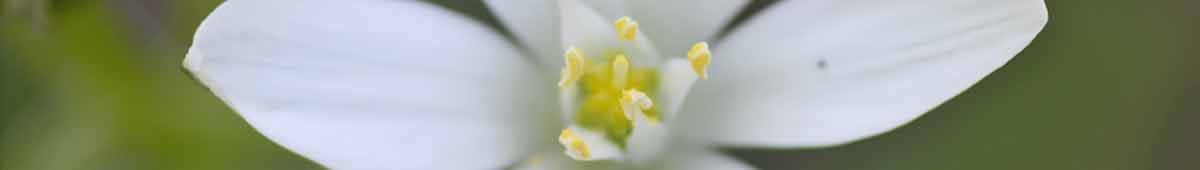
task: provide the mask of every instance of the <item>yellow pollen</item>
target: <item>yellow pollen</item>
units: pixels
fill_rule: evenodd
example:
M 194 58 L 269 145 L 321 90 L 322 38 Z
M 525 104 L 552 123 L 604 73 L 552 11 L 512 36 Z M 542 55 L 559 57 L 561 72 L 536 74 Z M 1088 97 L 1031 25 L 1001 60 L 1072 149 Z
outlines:
M 625 17 L 620 18 L 614 22 L 615 28 L 619 36 L 622 40 L 631 41 L 635 40 L 639 27 L 638 23 L 626 15 Z
M 559 87 L 563 87 L 569 84 L 573 83 L 581 77 L 584 71 L 582 66 L 585 64 L 585 60 L 582 54 L 578 49 L 574 47 L 570 47 L 565 54 L 565 65 L 561 72 L 562 76 L 558 84 Z
M 591 155 L 589 149 L 582 139 L 571 132 L 569 128 L 564 128 L 560 134 L 559 139 L 560 143 L 564 145 L 568 151 L 565 152 L 572 152 L 578 155 L 584 160 L 591 160 Z
M 630 64 L 627 58 L 624 54 L 617 54 L 612 63 L 612 78 L 611 82 L 614 87 L 620 89 L 624 88 L 628 83 L 628 79 L 630 67 Z
M 710 63 L 711 57 L 711 53 L 708 47 L 707 42 L 702 41 L 695 44 L 687 53 L 687 57 L 693 69 L 698 75 L 701 79 L 705 80 L 709 79 L 708 78 L 707 68 Z

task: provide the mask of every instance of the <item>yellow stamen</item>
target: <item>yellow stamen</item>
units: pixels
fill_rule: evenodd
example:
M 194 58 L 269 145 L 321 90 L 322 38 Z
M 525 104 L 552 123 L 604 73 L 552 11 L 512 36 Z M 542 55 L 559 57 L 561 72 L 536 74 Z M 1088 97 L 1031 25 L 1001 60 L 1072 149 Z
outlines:
M 622 98 L 620 99 L 620 103 L 623 111 L 625 115 L 628 119 L 633 119 L 634 116 L 644 114 L 644 111 L 653 108 L 653 101 L 644 93 L 635 89 L 628 89 L 623 91 L 622 92 Z M 653 123 L 657 123 L 657 121 L 650 121 Z
M 612 63 L 612 79 L 611 81 L 613 86 L 618 89 L 623 89 L 627 85 L 628 81 L 628 77 L 630 68 L 630 64 L 627 58 L 624 54 L 618 54 L 615 58 Z
M 575 154 L 584 160 L 591 160 L 591 154 L 589 149 L 582 139 L 571 132 L 569 128 L 564 128 L 560 134 L 559 139 L 560 143 L 565 146 L 569 154 Z
M 562 76 L 558 84 L 559 87 L 563 87 L 569 84 L 573 83 L 581 77 L 584 71 L 582 66 L 585 64 L 585 60 L 582 54 L 578 49 L 574 47 L 570 47 L 565 54 L 565 65 L 561 72 Z
M 619 36 L 622 40 L 631 41 L 635 40 L 639 27 L 638 23 L 630 18 L 631 17 L 626 16 L 621 18 L 614 22 L 615 28 Z
M 625 98 L 638 106 L 640 109 L 645 110 L 649 109 L 653 107 L 653 103 L 651 99 L 644 93 L 635 89 L 630 89 L 623 91 Z
M 697 42 L 687 53 L 687 57 L 693 69 L 698 75 L 701 79 L 706 80 L 708 79 L 707 67 L 710 63 L 711 57 L 711 53 L 708 47 L 707 42 Z

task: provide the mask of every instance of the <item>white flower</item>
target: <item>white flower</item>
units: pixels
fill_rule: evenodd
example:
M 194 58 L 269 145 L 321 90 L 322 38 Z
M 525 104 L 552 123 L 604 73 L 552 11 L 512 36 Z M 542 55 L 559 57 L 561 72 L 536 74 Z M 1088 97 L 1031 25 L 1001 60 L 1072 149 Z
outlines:
M 199 28 L 184 65 L 206 86 L 268 138 L 319 163 L 337 169 L 494 169 L 508 167 L 542 169 L 587 168 L 747 169 L 751 167 L 709 149 L 718 146 L 773 148 L 830 147 L 876 135 L 905 124 L 964 90 L 1008 61 L 1031 41 L 1048 20 L 1042 0 L 917 0 L 913 1 L 841 0 L 785 1 L 772 4 L 719 40 L 713 38 L 747 2 L 743 0 L 578 1 L 566 0 L 486 1 L 490 8 L 518 40 L 512 45 L 494 30 L 461 15 L 424 2 L 392 0 L 230 0 L 214 11 Z

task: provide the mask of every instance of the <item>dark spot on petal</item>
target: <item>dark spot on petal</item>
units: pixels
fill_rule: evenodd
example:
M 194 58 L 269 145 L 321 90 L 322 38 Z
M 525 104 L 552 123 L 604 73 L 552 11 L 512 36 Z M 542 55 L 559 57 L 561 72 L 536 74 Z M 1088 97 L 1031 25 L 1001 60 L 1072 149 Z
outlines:
M 827 60 L 823 59 L 819 59 L 816 64 L 817 68 L 820 69 L 824 70 L 825 69 L 828 67 L 828 63 Z

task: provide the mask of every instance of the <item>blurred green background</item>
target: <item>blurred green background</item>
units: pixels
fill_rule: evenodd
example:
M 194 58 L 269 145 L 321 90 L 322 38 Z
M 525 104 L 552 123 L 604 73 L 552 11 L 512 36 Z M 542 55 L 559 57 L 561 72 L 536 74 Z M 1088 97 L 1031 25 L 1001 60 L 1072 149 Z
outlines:
M 1166 169 L 1200 169 L 1200 100 L 1200 22 L 1199 1 L 1175 0 L 1047 0 L 1051 21 L 1029 47 L 1007 65 L 966 92 L 910 124 L 887 134 L 836 148 L 788 150 L 726 149 L 729 153 L 762 169 L 1084 169 L 1089 170 Z M 0 170 L 54 169 L 321 169 L 317 165 L 276 145 L 259 134 L 181 70 L 180 65 L 197 24 L 221 1 L 211 0 L 0 0 L 0 95 Z M 439 1 L 440 4 L 490 23 L 495 23 L 477 1 Z

